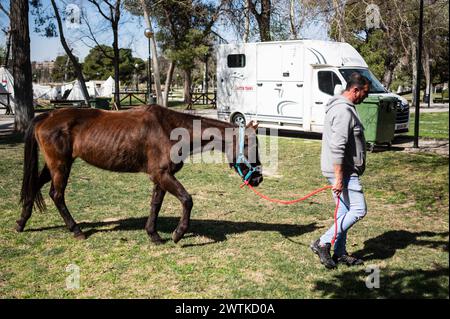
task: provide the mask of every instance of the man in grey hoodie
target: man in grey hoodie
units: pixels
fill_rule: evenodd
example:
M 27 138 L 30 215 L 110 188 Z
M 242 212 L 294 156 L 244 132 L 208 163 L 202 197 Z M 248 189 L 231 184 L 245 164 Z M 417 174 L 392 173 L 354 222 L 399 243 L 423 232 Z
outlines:
M 351 226 L 364 217 L 367 211 L 363 190 L 359 178 L 365 170 L 366 152 L 366 144 L 364 136 L 364 129 L 354 105 L 359 104 L 367 97 L 371 83 L 367 78 L 356 72 L 351 75 L 344 93 L 331 98 L 326 106 L 322 142 L 321 165 L 322 172 L 332 185 L 333 195 L 335 202 L 339 197 L 340 203 L 337 215 L 337 230 L 336 235 L 334 223 L 324 235 L 311 244 L 311 248 L 319 257 L 322 264 L 329 269 L 335 268 L 340 263 L 351 266 L 364 264 L 362 260 L 348 254 L 346 248 L 347 232 Z M 334 243 L 334 254 L 331 258 L 330 250 L 335 234 L 337 238 Z

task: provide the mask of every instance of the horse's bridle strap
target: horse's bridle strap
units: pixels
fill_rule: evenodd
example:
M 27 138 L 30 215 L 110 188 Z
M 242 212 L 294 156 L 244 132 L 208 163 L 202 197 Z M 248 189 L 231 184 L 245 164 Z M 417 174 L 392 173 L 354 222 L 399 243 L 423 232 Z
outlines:
M 256 170 L 255 168 L 251 166 L 251 165 L 247 159 L 244 154 L 245 129 L 245 126 L 240 125 L 239 130 L 239 150 L 237 160 L 235 166 L 239 174 L 243 179 L 246 182 Z M 245 176 L 244 175 L 241 170 L 239 166 L 240 163 L 244 163 L 249 169 L 249 170 Z

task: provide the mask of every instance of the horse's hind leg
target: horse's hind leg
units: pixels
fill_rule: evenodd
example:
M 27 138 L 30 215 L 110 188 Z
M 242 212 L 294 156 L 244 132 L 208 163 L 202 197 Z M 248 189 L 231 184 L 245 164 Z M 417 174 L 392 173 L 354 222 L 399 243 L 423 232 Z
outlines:
M 156 230 L 156 223 L 159 211 L 160 211 L 162 204 L 166 191 L 163 190 L 159 185 L 155 183 L 152 196 L 151 207 L 151 212 L 146 224 L 145 228 L 153 243 L 162 245 L 163 241 L 160 236 Z
M 34 202 L 34 199 L 33 201 L 25 203 L 24 203 L 20 219 L 16 221 L 17 225 L 16 226 L 16 231 L 21 232 L 23 231 L 26 224 L 28 220 L 31 216 Z M 37 191 L 39 192 L 40 190 L 43 186 L 44 185 L 51 180 L 51 176 L 47 166 L 45 164 L 39 176 Z
M 69 176 L 72 163 L 71 159 L 64 162 L 60 162 L 59 165 L 55 165 L 49 169 L 52 171 L 52 183 L 50 191 L 50 196 L 53 200 L 69 231 L 73 232 L 75 239 L 84 239 L 86 238 L 84 234 L 71 215 L 65 203 L 65 198 L 64 194 L 67 184 Z
M 185 189 L 181 183 L 172 175 L 168 173 L 165 173 L 160 176 L 159 181 L 162 188 L 170 193 L 179 199 L 183 207 L 183 213 L 181 217 L 178 225 L 172 235 L 172 240 L 176 243 L 183 237 L 187 230 L 189 226 L 190 219 L 190 215 L 193 205 L 192 197 Z

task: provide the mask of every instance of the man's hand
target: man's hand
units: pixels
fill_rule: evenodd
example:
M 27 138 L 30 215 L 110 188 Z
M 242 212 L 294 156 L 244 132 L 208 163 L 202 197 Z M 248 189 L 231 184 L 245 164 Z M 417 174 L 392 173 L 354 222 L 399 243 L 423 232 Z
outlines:
M 340 196 L 343 190 L 343 165 L 339 164 L 334 164 L 335 182 L 333 186 L 332 185 L 332 190 L 336 195 L 338 197 Z
M 338 198 L 341 194 L 343 189 L 343 180 L 341 179 L 336 179 L 335 183 L 332 187 L 332 190 L 336 195 Z

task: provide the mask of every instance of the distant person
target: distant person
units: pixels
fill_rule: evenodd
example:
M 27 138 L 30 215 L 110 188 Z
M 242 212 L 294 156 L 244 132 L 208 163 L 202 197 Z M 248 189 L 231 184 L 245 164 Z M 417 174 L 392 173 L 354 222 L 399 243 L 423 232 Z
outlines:
M 362 260 L 348 254 L 346 247 L 347 232 L 355 223 L 366 215 L 367 210 L 366 203 L 360 179 L 365 169 L 366 157 L 366 142 L 364 136 L 364 129 L 354 105 L 359 104 L 367 97 L 371 83 L 367 78 L 356 72 L 350 76 L 345 90 L 341 95 L 337 95 L 330 99 L 326 106 L 322 140 L 321 163 L 322 172 L 332 186 L 333 196 L 335 201 L 340 197 L 339 209 L 337 213 L 337 230 L 333 258 L 330 253 L 332 240 L 335 234 L 335 227 L 334 223 L 321 237 L 312 243 L 310 247 L 319 257 L 322 264 L 328 269 L 336 268 L 337 264 L 345 264 L 349 266 L 364 264 Z

